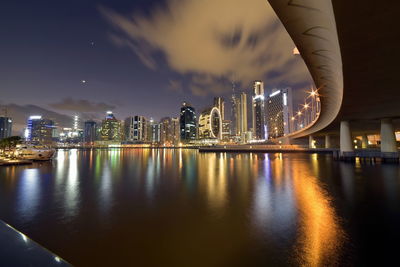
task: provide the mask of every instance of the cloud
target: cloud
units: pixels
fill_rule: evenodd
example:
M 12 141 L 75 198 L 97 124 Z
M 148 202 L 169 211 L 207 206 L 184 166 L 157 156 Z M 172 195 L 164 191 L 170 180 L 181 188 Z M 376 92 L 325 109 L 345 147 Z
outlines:
M 267 86 L 274 86 L 297 84 L 312 81 L 301 57 L 292 55 L 294 44 L 266 0 L 169 0 L 164 7 L 154 8 L 149 15 L 139 14 L 123 15 L 104 7 L 100 7 L 101 14 L 116 28 L 114 43 L 117 39 L 120 45 L 132 46 L 134 51 L 146 66 L 154 69 L 155 60 L 151 57 L 156 53 L 162 52 L 169 66 L 175 71 L 182 74 L 188 74 L 194 77 L 206 77 L 216 83 L 212 86 L 208 83 L 198 84 L 194 80 L 190 90 L 197 95 L 220 92 L 218 88 L 221 80 L 236 81 L 247 87 L 252 80 L 263 79 Z M 222 92 L 226 92 L 229 87 L 221 87 Z
M 169 83 L 167 87 L 167 90 L 175 93 L 181 94 L 183 93 L 183 89 L 182 82 L 178 80 L 169 80 Z
M 151 49 L 148 48 L 148 46 L 144 45 L 137 44 L 129 39 L 123 38 L 114 34 L 110 34 L 110 38 L 114 44 L 120 47 L 124 47 L 125 46 L 131 49 L 138 57 L 144 65 L 150 69 L 154 70 L 158 69 L 157 68 L 156 62 L 152 59 L 151 54 Z
M 91 102 L 87 100 L 83 99 L 64 98 L 62 101 L 56 103 L 52 103 L 48 105 L 51 107 L 59 110 L 72 111 L 83 113 L 90 112 L 104 112 L 108 110 L 111 110 L 115 108 L 115 106 L 101 102 L 99 103 Z

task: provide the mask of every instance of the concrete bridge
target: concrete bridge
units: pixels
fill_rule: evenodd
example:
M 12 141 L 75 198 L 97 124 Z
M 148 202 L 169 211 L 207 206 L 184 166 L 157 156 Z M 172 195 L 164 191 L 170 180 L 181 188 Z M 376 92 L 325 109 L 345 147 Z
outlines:
M 353 136 L 363 136 L 363 148 L 368 146 L 366 139 L 366 134 L 381 134 L 381 154 L 383 158 L 399 158 L 394 131 L 400 128 L 400 92 L 398 88 L 399 63 L 400 31 L 397 26 L 397 11 L 400 7 L 400 3 L 396 1 L 382 2 L 370 0 L 268 0 L 296 45 L 310 72 L 320 95 L 321 107 L 320 115 L 313 124 L 301 131 L 292 134 L 289 138 L 296 138 L 309 136 L 310 146 L 313 146 L 315 136 L 324 136 L 325 147 L 329 148 L 332 144 L 332 138 L 339 138 L 341 156 L 350 157 L 354 156 Z

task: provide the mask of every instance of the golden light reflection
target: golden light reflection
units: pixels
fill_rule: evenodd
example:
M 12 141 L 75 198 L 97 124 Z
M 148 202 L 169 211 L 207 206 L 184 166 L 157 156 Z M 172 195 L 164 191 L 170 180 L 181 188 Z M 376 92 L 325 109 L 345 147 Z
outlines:
M 198 167 L 198 173 L 199 181 L 200 185 L 206 192 L 209 204 L 212 209 L 220 209 L 224 207 L 227 201 L 227 189 L 226 162 L 226 154 L 221 154 L 212 153 L 205 155 L 200 155 L 199 160 L 199 166 L 208 166 L 206 167 Z
M 296 171 L 293 171 L 293 180 L 294 192 L 299 212 L 300 234 L 295 247 L 297 255 L 301 265 L 308 266 L 331 266 L 335 264 L 335 259 L 344 240 L 344 233 L 338 221 L 338 218 L 333 207 L 331 205 L 331 201 L 328 195 L 320 186 L 316 177 L 308 175 L 307 165 L 296 161 L 292 161 L 293 167 Z

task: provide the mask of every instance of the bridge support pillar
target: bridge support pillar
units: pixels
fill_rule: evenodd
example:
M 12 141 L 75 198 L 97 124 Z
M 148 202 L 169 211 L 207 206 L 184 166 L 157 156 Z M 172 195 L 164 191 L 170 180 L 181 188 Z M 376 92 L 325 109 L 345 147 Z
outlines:
M 393 125 L 391 119 L 382 119 L 381 122 L 381 149 L 382 159 L 385 161 L 398 161 L 399 159 L 399 154 L 397 149 L 396 138 Z
M 352 140 L 351 136 L 350 125 L 348 121 L 341 121 L 340 126 L 340 157 L 345 160 L 350 160 L 354 158 L 354 152 Z
M 312 135 L 309 135 L 309 148 L 311 149 L 316 148 L 316 143 L 315 145 L 316 141 Z
M 363 134 L 362 137 L 362 149 L 364 149 L 368 148 L 368 136 L 365 134 Z
M 325 134 L 325 148 L 331 148 L 331 137 L 328 133 L 326 136 Z

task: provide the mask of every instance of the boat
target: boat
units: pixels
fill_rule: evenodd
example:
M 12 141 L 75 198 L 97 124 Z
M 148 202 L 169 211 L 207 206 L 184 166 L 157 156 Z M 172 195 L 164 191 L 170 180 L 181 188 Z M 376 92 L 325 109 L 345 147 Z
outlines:
M 53 156 L 55 153 L 55 149 L 54 149 L 41 145 L 21 144 L 22 145 L 17 145 L 14 155 L 19 159 L 43 161 L 51 160 Z

